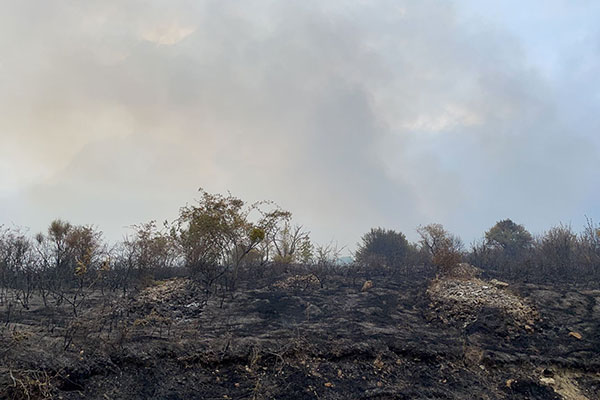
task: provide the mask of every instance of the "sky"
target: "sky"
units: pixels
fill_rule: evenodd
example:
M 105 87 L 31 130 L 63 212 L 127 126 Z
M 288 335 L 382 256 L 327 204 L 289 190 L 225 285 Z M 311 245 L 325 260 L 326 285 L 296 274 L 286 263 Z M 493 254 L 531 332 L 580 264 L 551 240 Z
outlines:
M 120 240 L 134 223 L 175 218 L 181 206 L 195 201 L 200 186 L 210 192 L 230 193 L 250 202 L 267 199 L 294 213 L 294 221 L 305 226 L 316 243 L 334 241 L 352 251 L 363 233 L 376 226 L 403 231 L 409 239 L 416 240 L 415 227 L 436 221 L 468 242 L 479 238 L 497 221 L 509 217 L 537 234 L 560 222 L 579 229 L 587 217 L 600 221 L 600 2 L 588 0 L 504 1 L 500 2 L 421 0 L 164 1 L 0 0 L 0 224 L 25 227 L 33 233 L 45 230 L 51 219 L 60 218 L 79 224 L 95 224 L 109 240 Z

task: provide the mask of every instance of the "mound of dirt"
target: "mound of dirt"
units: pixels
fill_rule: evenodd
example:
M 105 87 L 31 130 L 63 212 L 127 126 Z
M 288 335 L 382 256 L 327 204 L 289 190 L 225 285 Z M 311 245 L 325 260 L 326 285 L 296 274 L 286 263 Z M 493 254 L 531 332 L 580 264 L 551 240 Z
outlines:
M 477 278 L 465 279 L 438 278 L 432 281 L 427 291 L 432 302 L 432 306 L 443 321 L 457 320 L 469 323 L 475 321 L 479 312 L 484 309 L 495 309 L 506 316 L 508 320 L 530 331 L 539 316 L 537 311 L 524 299 L 510 292 L 504 285 L 500 285 L 496 282 L 488 282 Z
M 479 277 L 482 272 L 479 268 L 467 263 L 459 263 L 449 268 L 445 269 L 441 271 L 441 276 L 447 279 L 463 279 L 467 280 Z
M 128 310 L 133 313 L 140 313 L 146 315 L 151 313 L 168 314 L 175 317 L 179 317 L 195 315 L 204 306 L 203 297 L 200 288 L 189 279 L 181 278 L 177 278 L 169 280 L 157 282 L 153 285 L 144 289 L 131 299 Z

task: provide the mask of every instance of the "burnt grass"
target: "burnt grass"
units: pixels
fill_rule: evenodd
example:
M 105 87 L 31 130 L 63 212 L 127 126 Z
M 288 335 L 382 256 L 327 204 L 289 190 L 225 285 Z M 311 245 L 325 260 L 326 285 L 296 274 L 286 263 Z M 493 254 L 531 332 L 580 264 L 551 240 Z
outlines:
M 426 291 L 432 277 L 426 273 L 373 278 L 373 288 L 361 293 L 363 281 L 340 275 L 328 277 L 323 284 L 284 288 L 258 281 L 233 293 L 200 301 L 202 291 L 184 279 L 160 282 L 140 293 L 124 296 L 94 293 L 76 318 L 67 316 L 68 309 L 49 309 L 39 306 L 13 313 L 8 323 L 3 323 L 0 346 L 0 398 L 122 399 L 600 399 L 600 291 L 565 285 L 510 284 L 506 289 L 528 301 L 540 315 L 527 330 L 493 307 L 483 307 L 470 319 L 444 315 L 444 309 L 433 305 Z M 7 322 L 6 307 L 0 317 Z

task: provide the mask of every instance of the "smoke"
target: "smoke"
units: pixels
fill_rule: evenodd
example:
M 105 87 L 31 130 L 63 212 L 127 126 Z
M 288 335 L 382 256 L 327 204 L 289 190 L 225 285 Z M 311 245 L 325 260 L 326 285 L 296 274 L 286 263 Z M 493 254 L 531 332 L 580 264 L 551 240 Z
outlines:
M 180 206 L 193 200 L 198 186 L 217 193 L 228 190 L 247 201 L 271 199 L 293 212 L 319 242 L 332 239 L 352 247 L 362 233 L 377 225 L 406 232 L 413 239 L 416 225 L 438 221 L 471 240 L 498 220 L 509 216 L 535 230 L 593 215 L 600 177 L 592 166 L 599 162 L 598 118 L 588 116 L 598 101 L 597 59 L 580 73 L 551 79 L 530 64 L 526 49 L 510 33 L 464 21 L 458 4 L 423 1 L 337 2 L 333 1 L 247 2 L 193 1 L 153 2 L 20 2 L 3 4 L 0 16 L 0 141 L 0 222 L 23 224 L 40 231 L 54 217 L 98 225 L 110 238 L 118 239 L 129 225 L 151 219 L 174 218 Z M 582 88 L 591 94 L 578 101 L 573 88 Z M 595 80 L 596 85 L 584 85 L 585 77 Z

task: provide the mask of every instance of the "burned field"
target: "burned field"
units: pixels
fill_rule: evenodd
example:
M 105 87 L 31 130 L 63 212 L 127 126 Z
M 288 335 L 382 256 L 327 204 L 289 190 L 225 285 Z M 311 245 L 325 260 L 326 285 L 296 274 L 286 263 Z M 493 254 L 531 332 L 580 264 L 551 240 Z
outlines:
M 320 281 L 304 271 L 282 273 L 275 279 L 256 279 L 253 285 L 203 301 L 202 290 L 185 278 L 162 281 L 125 296 L 115 293 L 93 293 L 79 309 L 77 317 L 69 316 L 68 304 L 51 310 L 33 302 L 28 310 L 3 308 L 0 350 L 0 398 L 122 399 L 269 399 L 600 399 L 600 291 L 564 285 L 557 287 L 528 284 L 515 284 L 464 276 L 435 278 L 428 272 L 372 278 L 372 287 L 362 291 L 364 282 L 340 272 Z

